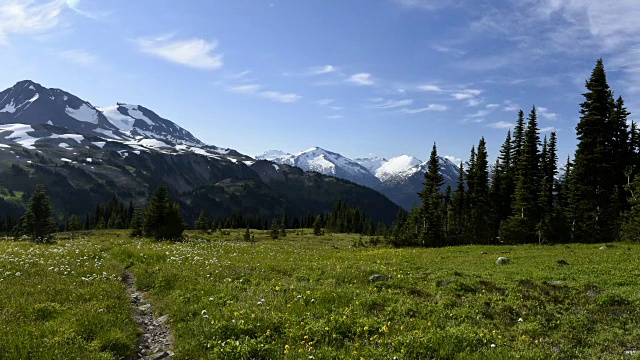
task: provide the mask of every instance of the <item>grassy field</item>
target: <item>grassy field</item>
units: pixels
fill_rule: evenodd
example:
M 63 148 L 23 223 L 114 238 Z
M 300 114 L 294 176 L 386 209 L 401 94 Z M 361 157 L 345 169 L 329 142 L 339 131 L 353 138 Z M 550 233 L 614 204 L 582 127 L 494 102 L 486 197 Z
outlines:
M 352 246 L 361 238 L 351 235 L 313 237 L 308 229 L 303 235 L 291 230 L 285 239 L 272 241 L 265 232 L 256 232 L 256 243 L 241 242 L 243 231 L 211 235 L 189 232 L 187 243 L 159 243 L 144 239 L 130 239 L 125 232 L 77 233 L 73 240 L 60 240 L 52 246 L 0 240 L 0 354 L 2 359 L 99 359 L 126 358 L 133 353 L 138 335 L 122 277 L 126 268 L 135 275 L 137 288 L 147 291 L 156 315 L 170 314 L 168 323 L 174 333 L 176 359 L 467 359 L 632 358 L 640 347 L 640 244 L 589 245 L 525 246 L 472 246 L 437 249 L 395 249 L 382 246 Z M 498 256 L 510 257 L 510 265 L 495 265 Z M 368 279 L 377 273 L 389 279 L 375 282 Z M 562 259 L 570 265 L 557 264 Z

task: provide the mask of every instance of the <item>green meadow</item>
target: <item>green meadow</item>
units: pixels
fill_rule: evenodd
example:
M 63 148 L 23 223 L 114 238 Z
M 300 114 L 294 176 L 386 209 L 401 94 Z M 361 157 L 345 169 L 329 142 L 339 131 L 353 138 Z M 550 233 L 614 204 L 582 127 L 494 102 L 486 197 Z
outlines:
M 146 293 L 156 316 L 169 315 L 168 324 L 174 335 L 175 359 L 412 359 L 570 359 L 579 358 L 616 359 L 640 357 L 640 297 L 640 244 L 630 243 L 540 246 L 468 246 L 433 249 L 415 248 L 394 249 L 365 236 L 337 234 L 317 237 L 309 230 L 290 230 L 286 238 L 271 241 L 268 232 L 255 231 L 255 242 L 243 242 L 244 230 L 210 234 L 188 231 L 186 241 L 178 243 L 129 238 L 126 231 L 100 231 L 57 234 L 57 241 L 50 245 L 0 240 L 0 359 L 129 359 L 134 356 L 139 332 L 123 279 L 126 270 L 135 276 L 137 289 Z M 509 257 L 510 264 L 496 265 L 497 257 Z

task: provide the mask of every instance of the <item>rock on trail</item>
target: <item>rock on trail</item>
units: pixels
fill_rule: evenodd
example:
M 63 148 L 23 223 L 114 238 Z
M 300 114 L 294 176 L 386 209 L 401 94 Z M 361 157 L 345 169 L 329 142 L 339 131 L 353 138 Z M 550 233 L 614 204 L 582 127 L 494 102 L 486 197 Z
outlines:
M 139 326 L 142 333 L 139 339 L 136 354 L 132 359 L 156 360 L 173 358 L 174 354 L 171 350 L 173 347 L 173 337 L 170 330 L 167 325 L 168 315 L 155 318 L 150 304 L 145 300 L 144 293 L 139 291 L 135 287 L 135 277 L 127 270 L 123 279 L 126 285 L 131 298 L 131 304 L 135 311 L 135 320 Z

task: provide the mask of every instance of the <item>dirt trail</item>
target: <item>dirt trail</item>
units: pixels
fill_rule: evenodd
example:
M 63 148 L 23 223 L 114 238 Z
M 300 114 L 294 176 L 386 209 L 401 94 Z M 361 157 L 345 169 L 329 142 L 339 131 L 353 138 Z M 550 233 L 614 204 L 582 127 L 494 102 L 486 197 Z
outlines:
M 173 358 L 174 354 L 171 350 L 173 347 L 173 337 L 170 330 L 167 325 L 168 314 L 155 319 L 150 305 L 145 299 L 145 294 L 135 288 L 135 279 L 132 273 L 126 270 L 125 275 L 123 280 L 126 285 L 131 298 L 131 303 L 135 311 L 135 319 L 141 330 L 142 334 L 139 339 L 136 354 L 132 359 L 156 360 Z

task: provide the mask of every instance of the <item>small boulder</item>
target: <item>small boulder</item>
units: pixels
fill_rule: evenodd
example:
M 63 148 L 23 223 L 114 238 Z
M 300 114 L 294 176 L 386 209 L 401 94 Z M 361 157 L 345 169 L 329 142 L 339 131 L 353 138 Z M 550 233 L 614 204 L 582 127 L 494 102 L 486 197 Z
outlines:
M 566 281 L 557 280 L 556 281 L 552 281 L 548 282 L 549 285 L 554 286 L 560 286 L 566 283 L 564 282 Z
M 159 325 L 163 324 L 168 320 L 169 316 L 167 313 L 166 315 L 164 315 L 155 320 L 155 322 L 158 326 Z
M 376 282 L 388 281 L 389 279 L 389 277 L 385 275 L 379 274 L 375 274 L 370 277 L 369 276 L 369 281 Z
M 139 306 L 138 309 L 142 311 L 148 311 L 150 309 L 151 305 L 149 304 L 144 304 L 146 305 Z
M 510 259 L 506 257 L 499 257 L 496 262 L 497 265 L 505 265 L 510 263 Z

